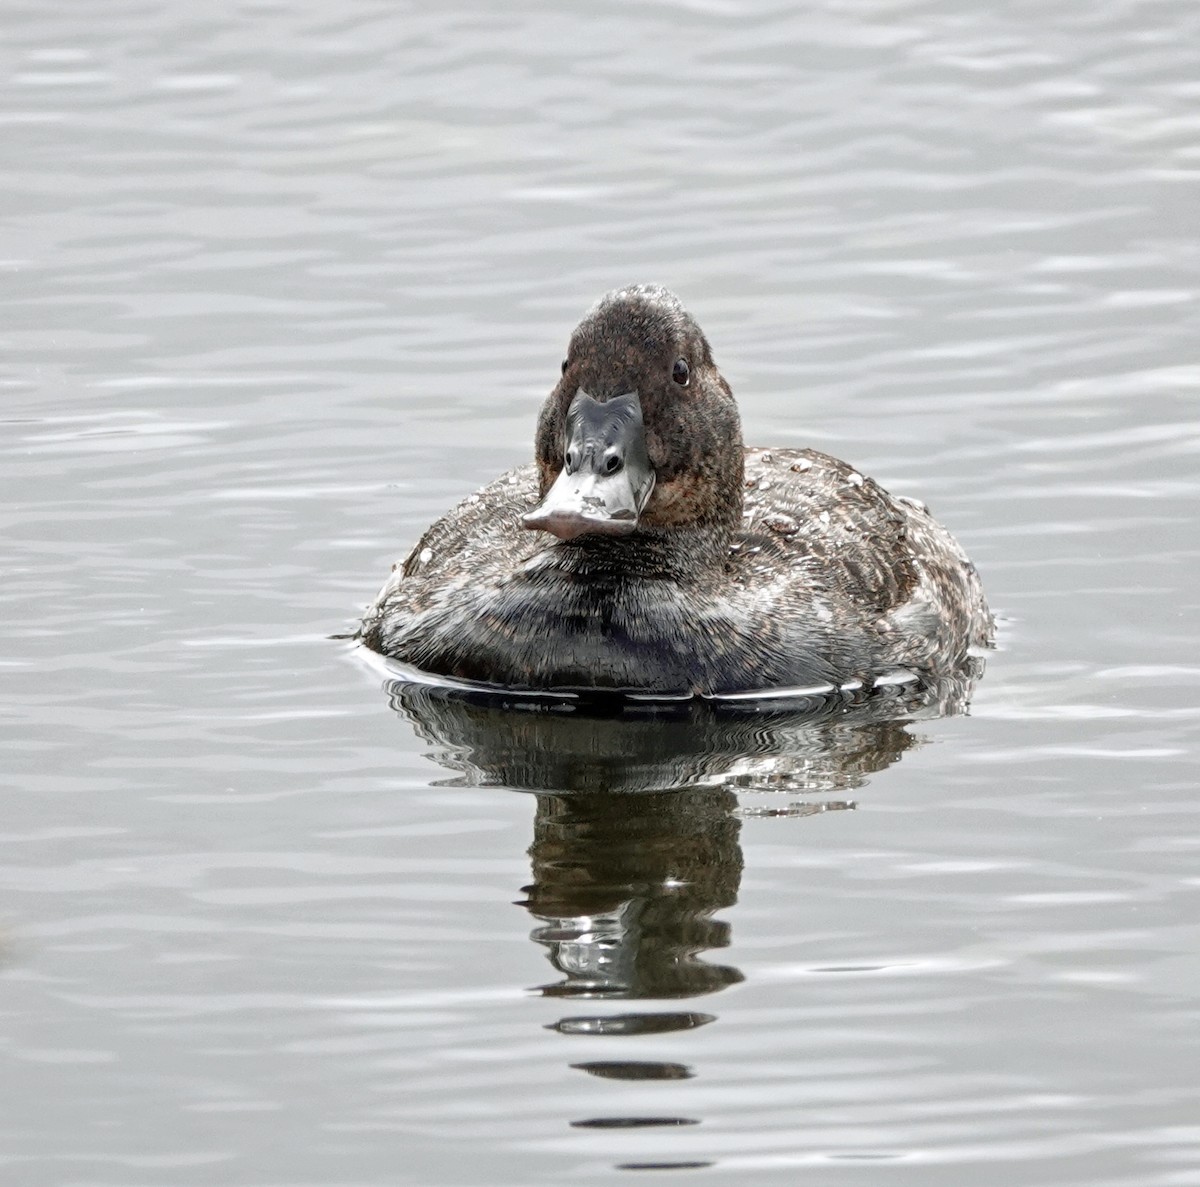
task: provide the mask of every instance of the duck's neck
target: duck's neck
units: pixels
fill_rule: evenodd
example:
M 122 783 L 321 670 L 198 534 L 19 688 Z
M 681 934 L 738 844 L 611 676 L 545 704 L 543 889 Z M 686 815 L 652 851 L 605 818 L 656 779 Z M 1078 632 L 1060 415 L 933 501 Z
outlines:
M 556 571 L 576 579 L 627 581 L 634 580 L 660 580 L 687 583 L 701 580 L 724 569 L 734 533 L 727 524 L 676 528 L 642 528 L 629 535 L 617 537 L 593 536 L 556 544 L 535 558 L 539 571 Z

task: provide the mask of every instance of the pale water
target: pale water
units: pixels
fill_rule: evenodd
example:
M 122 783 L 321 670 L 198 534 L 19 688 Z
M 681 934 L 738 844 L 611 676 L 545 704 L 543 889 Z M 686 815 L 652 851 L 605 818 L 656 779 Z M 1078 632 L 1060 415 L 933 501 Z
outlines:
M 465 1187 L 649 1179 L 842 1187 L 1200 1185 L 1200 528 L 1200 8 L 1190 0 L 619 4 L 608 6 L 14 2 L 0 8 L 0 377 L 2 818 L 0 827 L 0 1179 L 29 1187 Z M 739 398 L 750 443 L 822 447 L 933 507 L 976 559 L 1003 624 L 970 714 L 915 722 L 759 720 L 753 727 L 506 719 L 425 704 L 337 641 L 424 525 L 470 489 L 529 456 L 534 417 L 575 321 L 605 289 L 636 280 L 671 285 L 700 319 Z

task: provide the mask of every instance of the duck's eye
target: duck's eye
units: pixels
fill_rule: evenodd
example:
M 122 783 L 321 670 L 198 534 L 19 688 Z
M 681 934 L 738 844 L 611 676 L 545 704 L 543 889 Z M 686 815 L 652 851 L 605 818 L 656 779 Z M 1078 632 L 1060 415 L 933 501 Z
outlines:
M 569 363 L 568 359 L 564 358 L 561 365 L 561 371 L 564 376 L 568 368 Z
M 690 376 L 689 367 L 685 359 L 680 358 L 675 361 L 672 370 L 672 379 L 679 386 L 684 387 L 688 385 Z

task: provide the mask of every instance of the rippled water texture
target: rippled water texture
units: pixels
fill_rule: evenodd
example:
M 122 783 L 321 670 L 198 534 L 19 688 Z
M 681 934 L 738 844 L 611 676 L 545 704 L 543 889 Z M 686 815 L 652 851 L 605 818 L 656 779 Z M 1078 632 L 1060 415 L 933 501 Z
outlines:
M 1200 8 L 1191 0 L 615 4 L 587 12 L 546 5 L 14 3 L 0 12 L 0 465 L 3 581 L 0 585 L 0 1179 L 34 1187 L 449 1187 L 614 1181 L 634 1167 L 652 1180 L 848 1187 L 1178 1187 L 1200 1183 L 1200 808 L 1197 803 L 1200 432 Z M 396 685 L 329 636 L 347 628 L 432 516 L 530 451 L 533 419 L 575 320 L 604 289 L 641 279 L 676 288 L 709 334 L 754 444 L 821 447 L 933 507 L 978 562 L 1003 629 L 969 717 L 771 716 L 732 724 L 507 717 Z

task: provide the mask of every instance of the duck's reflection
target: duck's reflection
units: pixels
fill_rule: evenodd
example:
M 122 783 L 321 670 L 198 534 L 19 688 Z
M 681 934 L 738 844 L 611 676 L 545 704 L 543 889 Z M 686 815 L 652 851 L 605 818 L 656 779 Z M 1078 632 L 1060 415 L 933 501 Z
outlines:
M 902 685 L 861 697 L 802 697 L 771 705 L 610 706 L 564 702 L 550 705 L 500 696 L 481 699 L 456 691 L 396 680 L 386 686 L 393 706 L 413 723 L 439 763 L 455 772 L 454 784 L 509 787 L 538 793 L 531 855 L 533 876 L 521 903 L 537 921 L 530 937 L 544 948 L 557 977 L 536 989 L 544 996 L 578 999 L 688 999 L 712 993 L 744 979 L 731 964 L 702 956 L 730 946 L 730 923 L 715 916 L 737 901 L 743 865 L 739 834 L 746 816 L 802 815 L 855 806 L 845 795 L 897 759 L 918 740 L 904 728 L 911 721 L 963 710 L 973 682 L 969 675 L 928 688 Z M 567 1035 L 641 1035 L 690 1030 L 716 1020 L 712 1014 L 690 1010 L 585 1014 L 573 1013 L 550 1027 Z M 597 1059 L 571 1065 L 593 1076 L 629 1081 L 686 1079 L 694 1073 L 686 1063 Z M 691 1125 L 695 1119 L 669 1116 L 616 1116 L 584 1119 L 573 1124 L 593 1129 Z
M 483 698 L 456 690 L 395 680 L 386 687 L 392 703 L 435 749 L 432 757 L 458 774 L 453 783 L 514 788 L 538 792 L 531 857 L 533 877 L 522 903 L 538 921 L 531 938 L 544 947 L 560 979 L 539 987 L 543 995 L 578 998 L 685 998 L 711 993 L 743 979 L 738 969 L 700 956 L 729 946 L 730 924 L 713 916 L 736 902 L 743 865 L 738 833 L 746 815 L 799 815 L 854 806 L 843 795 L 898 759 L 916 740 L 903 726 L 909 720 L 961 710 L 971 689 L 969 677 L 932 687 L 899 685 L 862 697 L 803 695 L 781 703 L 650 705 L 544 702 L 495 695 Z M 597 1023 L 593 1033 L 613 1033 L 612 1017 Z

